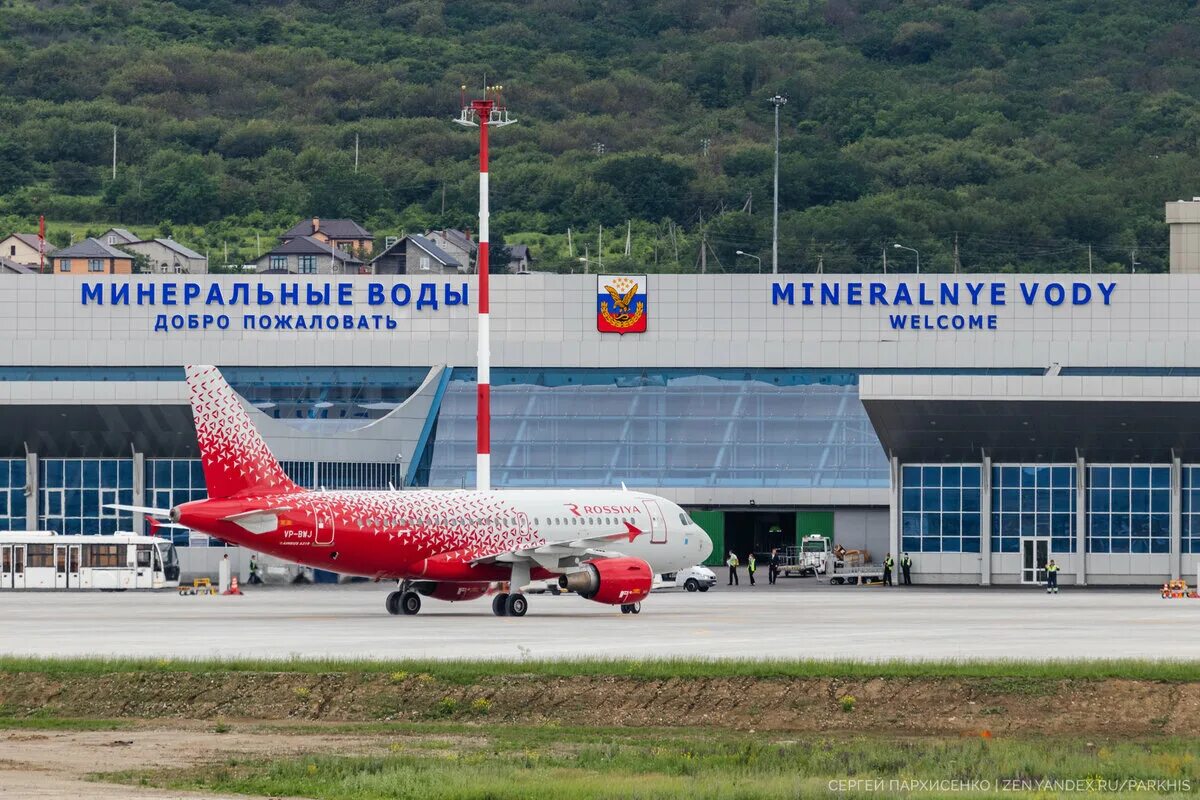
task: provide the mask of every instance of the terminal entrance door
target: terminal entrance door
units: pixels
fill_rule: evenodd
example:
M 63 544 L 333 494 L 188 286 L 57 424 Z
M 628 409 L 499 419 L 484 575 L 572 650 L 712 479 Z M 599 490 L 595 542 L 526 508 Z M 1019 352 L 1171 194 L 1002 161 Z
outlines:
M 1046 580 L 1046 572 L 1045 568 L 1049 558 L 1050 538 L 1021 538 L 1021 583 L 1026 584 L 1043 584 Z

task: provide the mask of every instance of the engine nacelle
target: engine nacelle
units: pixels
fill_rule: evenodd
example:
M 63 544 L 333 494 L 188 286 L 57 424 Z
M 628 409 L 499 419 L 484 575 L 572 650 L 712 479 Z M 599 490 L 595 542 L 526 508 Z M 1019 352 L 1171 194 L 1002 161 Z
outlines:
M 639 602 L 649 594 L 653 580 L 653 573 L 649 564 L 641 559 L 624 557 L 609 559 L 596 559 L 584 562 L 580 571 L 561 575 L 558 580 L 560 588 L 575 592 L 586 599 L 613 605 Z
M 413 588 L 421 595 L 443 601 L 452 602 L 474 600 L 486 594 L 490 587 L 490 583 L 441 582 L 427 581 L 420 581 L 415 583 Z

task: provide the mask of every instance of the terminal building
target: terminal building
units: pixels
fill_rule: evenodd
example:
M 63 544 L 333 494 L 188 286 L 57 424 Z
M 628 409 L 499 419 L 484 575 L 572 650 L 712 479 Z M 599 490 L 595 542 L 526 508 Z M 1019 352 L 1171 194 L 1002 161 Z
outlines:
M 910 553 L 916 581 L 988 585 L 1035 583 L 1047 558 L 1060 564 L 1063 585 L 1145 584 L 1197 573 L 1200 545 L 1200 275 L 683 275 L 612 276 L 527 274 L 494 277 L 492 286 L 493 486 L 501 487 L 635 487 L 661 494 L 687 507 L 714 539 L 716 564 L 727 551 L 765 553 L 816 533 L 873 555 Z M 0 527 L 89 533 L 146 528 L 144 518 L 104 508 L 109 502 L 166 507 L 204 495 L 182 364 L 219 365 L 295 481 L 315 489 L 474 486 L 475 276 L 0 276 Z M 176 542 L 195 548 L 216 543 L 186 534 Z

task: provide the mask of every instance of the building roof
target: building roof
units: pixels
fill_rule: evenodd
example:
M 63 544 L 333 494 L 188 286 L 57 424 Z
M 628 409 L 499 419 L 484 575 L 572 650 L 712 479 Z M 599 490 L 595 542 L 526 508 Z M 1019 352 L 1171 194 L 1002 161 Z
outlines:
M 31 267 L 16 262 L 0 256 L 0 272 L 14 273 L 19 274 L 36 274 L 37 270 Z
M 473 253 L 477 251 L 478 245 L 469 235 L 462 231 L 455 229 L 444 229 L 446 230 L 434 231 L 430 233 L 437 233 L 444 237 L 450 243 L 468 252 Z
M 125 243 L 132 243 L 142 240 L 139 236 L 126 229 L 118 227 L 109 228 L 105 233 L 105 235 L 110 232 L 114 233 L 125 240 Z
M 187 259 L 195 259 L 204 260 L 204 256 L 169 238 L 156 238 L 151 240 L 146 240 L 130 243 L 135 244 L 156 243 L 170 250 Z
M 514 260 L 526 259 L 532 262 L 533 258 L 528 246 L 524 245 L 510 245 L 509 250 L 511 259 Z
M 36 234 L 14 233 L 8 238 L 15 238 L 35 250 L 39 250 L 39 239 Z M 45 253 L 48 254 L 52 252 L 57 248 L 48 241 L 45 241 Z
M 398 240 L 391 246 L 372 259 L 372 263 L 398 249 L 403 250 L 409 241 L 428 254 L 437 261 L 445 266 L 461 269 L 463 265 L 455 258 L 447 253 L 426 237 L 414 234 L 408 234 Z
M 94 238 L 88 238 L 69 247 L 58 250 L 52 254 L 52 258 L 109 258 L 132 259 L 133 256 L 106 244 Z
M 333 239 L 373 239 L 373 234 L 351 219 L 317 219 L 320 232 Z M 313 219 L 305 219 L 291 228 L 280 237 L 285 240 L 305 236 L 312 236 L 314 232 Z
M 325 243 L 311 236 L 299 236 L 287 240 L 277 247 L 263 255 L 263 259 L 271 255 L 316 255 L 331 256 L 341 262 L 353 264 L 363 264 L 361 260 L 338 248 Z

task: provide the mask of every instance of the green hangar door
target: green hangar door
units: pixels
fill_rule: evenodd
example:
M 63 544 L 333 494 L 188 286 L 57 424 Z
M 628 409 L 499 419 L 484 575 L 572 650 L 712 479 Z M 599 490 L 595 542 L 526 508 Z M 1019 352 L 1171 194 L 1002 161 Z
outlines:
M 813 535 L 821 535 L 830 541 L 831 547 L 834 541 L 834 511 L 797 511 L 796 515 L 795 544 L 799 545 L 805 537 Z

